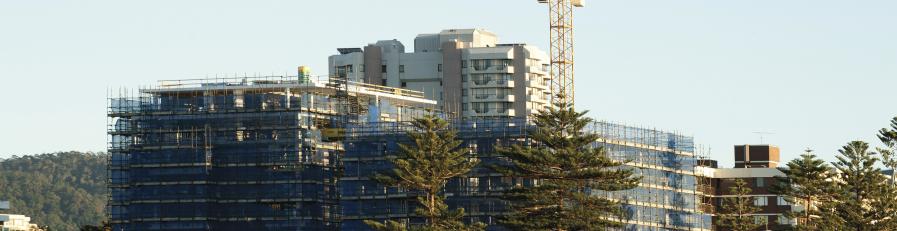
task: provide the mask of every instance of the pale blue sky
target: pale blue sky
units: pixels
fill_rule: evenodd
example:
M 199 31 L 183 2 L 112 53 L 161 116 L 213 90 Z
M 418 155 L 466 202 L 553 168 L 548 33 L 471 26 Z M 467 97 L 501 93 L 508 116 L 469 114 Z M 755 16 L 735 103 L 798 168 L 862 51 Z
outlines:
M 775 132 L 764 140 L 782 147 L 784 160 L 795 157 L 808 146 L 830 161 L 839 147 L 852 139 L 875 141 L 874 135 L 897 111 L 897 0 L 592 0 L 576 14 L 577 106 L 602 119 L 681 132 L 696 137 L 697 142 L 711 148 L 713 157 L 728 167 L 732 164 L 732 144 L 759 143 L 756 131 Z M 485 28 L 499 34 L 501 42 L 524 42 L 548 49 L 547 9 L 533 0 L 378 1 L 364 0 L 326 1 L 138 1 L 107 0 L 39 1 L 0 0 L 0 70 L 2 109 L 0 116 L 0 157 L 66 150 L 99 151 L 105 150 L 105 101 L 107 89 L 151 84 L 160 79 L 190 78 L 238 73 L 291 73 L 298 64 L 310 65 L 319 74 L 326 73 L 326 59 L 338 47 L 359 47 L 379 39 L 400 39 L 410 50 L 415 34 L 436 32 L 445 28 Z

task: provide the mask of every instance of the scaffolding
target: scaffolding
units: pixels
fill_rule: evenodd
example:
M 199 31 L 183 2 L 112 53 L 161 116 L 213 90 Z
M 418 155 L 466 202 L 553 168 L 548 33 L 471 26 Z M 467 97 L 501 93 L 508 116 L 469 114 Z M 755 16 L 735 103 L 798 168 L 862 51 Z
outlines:
M 352 82 L 337 78 L 319 78 L 306 81 L 294 76 L 252 77 L 162 81 L 158 85 L 133 91 L 124 90 L 111 94 L 108 107 L 109 161 L 109 217 L 115 230 L 337 230 L 368 230 L 363 219 L 398 219 L 417 224 L 424 221 L 413 216 L 418 192 L 380 185 L 367 177 L 391 168 L 388 158 L 397 152 L 398 144 L 409 142 L 405 134 L 414 128 L 407 121 L 429 113 L 447 117 L 437 111 L 435 101 L 424 99 L 420 92 Z M 638 188 L 619 192 L 592 192 L 596 195 L 623 202 L 630 219 L 624 220 L 627 230 L 709 230 L 706 215 L 700 212 L 699 179 L 695 173 L 697 159 L 692 138 L 678 134 L 605 122 L 595 122 L 586 128 L 602 137 L 592 146 L 605 148 L 611 158 L 624 161 L 643 179 Z M 465 207 L 468 221 L 496 225 L 497 217 L 506 213 L 509 205 L 501 196 L 509 188 L 533 183 L 530 179 L 503 176 L 484 166 L 508 164 L 507 158 L 496 154 L 495 147 L 531 143 L 527 132 L 533 127 L 525 118 L 452 120 L 452 124 L 471 158 L 478 158 L 482 164 L 467 175 L 450 180 L 446 186 L 447 203 L 451 208 Z
M 620 221 L 626 224 L 626 230 L 709 230 L 705 215 L 700 212 L 695 189 L 696 185 L 694 145 L 692 137 L 650 129 L 639 128 L 604 122 L 596 122 L 587 127 L 588 131 L 601 135 L 600 139 L 592 146 L 605 148 L 611 158 L 622 161 L 628 161 L 627 166 L 644 178 L 637 189 L 614 192 L 592 192 L 597 196 L 603 196 L 623 203 L 630 219 Z M 365 219 L 390 219 L 416 223 L 424 221 L 412 215 L 416 205 L 415 200 L 417 193 L 396 187 L 385 187 L 367 177 L 392 168 L 389 159 L 398 152 L 398 144 L 410 141 L 404 134 L 414 129 L 408 122 L 355 124 L 347 129 L 346 153 L 342 161 L 345 167 L 344 174 L 340 179 L 340 205 L 343 210 L 341 228 L 347 230 L 366 230 Z M 467 222 L 483 222 L 490 225 L 497 225 L 497 217 L 507 212 L 508 202 L 501 199 L 502 191 L 518 185 L 527 185 L 531 183 L 528 179 L 505 177 L 484 166 L 508 164 L 507 160 L 495 154 L 495 147 L 515 144 L 529 144 L 527 133 L 532 125 L 521 119 L 452 120 L 452 125 L 472 158 L 478 158 L 482 164 L 466 175 L 452 179 L 446 185 L 447 204 L 452 208 L 463 207 L 468 215 Z
M 716 203 L 715 196 L 720 192 L 717 192 L 718 182 L 714 177 L 712 172 L 718 167 L 715 161 L 707 158 L 709 151 L 699 150 L 702 152 L 698 154 L 698 165 L 696 168 L 697 186 L 696 184 L 697 198 L 699 202 L 699 209 L 701 213 L 705 214 L 705 223 L 709 228 L 712 224 L 712 216 L 717 213 L 718 206 Z
M 295 76 L 253 77 L 163 81 L 155 86 L 134 91 L 122 90 L 109 99 L 108 112 L 109 156 L 108 181 L 110 194 L 107 211 L 114 230 L 336 230 L 339 226 L 340 216 L 337 191 L 340 157 L 343 151 L 342 135 L 339 131 L 342 118 L 351 117 L 352 121 L 384 121 L 401 120 L 422 115 L 435 106 L 435 102 L 421 98 L 423 93 L 345 82 L 343 90 L 328 86 L 328 80 L 301 81 Z M 353 95 L 353 105 L 331 100 L 341 91 Z M 376 114 L 368 113 L 368 107 L 376 107 Z

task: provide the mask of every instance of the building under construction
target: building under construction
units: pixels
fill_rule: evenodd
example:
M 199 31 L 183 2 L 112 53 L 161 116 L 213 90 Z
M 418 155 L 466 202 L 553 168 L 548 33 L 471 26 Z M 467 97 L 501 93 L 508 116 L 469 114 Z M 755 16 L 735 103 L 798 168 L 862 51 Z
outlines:
M 140 89 L 136 92 L 118 92 L 109 102 L 109 186 L 111 191 L 108 212 L 115 230 L 370 230 L 362 221 L 366 219 L 398 219 L 413 223 L 422 221 L 412 217 L 416 193 L 378 184 L 368 177 L 392 167 L 386 158 L 397 153 L 398 144 L 409 141 L 404 132 L 410 129 L 409 119 L 435 112 L 436 101 L 427 99 L 420 92 L 347 81 L 343 78 L 313 80 L 297 77 L 272 77 L 161 81 L 158 86 Z M 627 161 L 643 179 L 639 188 L 620 192 L 593 192 L 623 202 L 628 216 L 626 230 L 710 230 L 710 216 L 701 212 L 694 171 L 697 163 L 692 137 L 598 121 L 587 129 L 604 137 L 593 145 L 606 148 L 613 159 Z M 469 221 L 487 222 L 491 229 L 500 229 L 496 219 L 506 211 L 509 202 L 500 199 L 503 190 L 528 183 L 525 179 L 505 177 L 485 167 L 479 167 L 467 175 L 451 180 L 446 188 L 449 206 L 465 208 Z M 526 131 L 532 126 L 525 118 L 449 118 L 473 158 L 479 158 L 484 165 L 508 163 L 494 152 L 494 146 L 529 142 Z
M 699 210 L 701 201 L 697 189 L 696 175 L 694 171 L 698 161 L 694 153 L 694 145 L 691 137 L 649 129 L 638 128 L 603 122 L 595 122 L 587 129 L 602 136 L 592 147 L 604 147 L 612 159 L 629 162 L 626 166 L 634 169 L 636 174 L 643 177 L 638 188 L 615 192 L 592 192 L 597 196 L 607 197 L 622 202 L 629 219 L 621 220 L 626 225 L 624 230 L 711 230 L 710 215 Z M 346 153 L 343 158 L 344 174 L 339 183 L 342 230 L 369 230 L 362 220 L 402 220 L 409 223 L 425 222 L 420 218 L 413 217 L 417 194 L 397 187 L 384 187 L 367 177 L 391 168 L 388 158 L 399 151 L 398 144 L 411 141 L 403 134 L 412 129 L 411 124 L 398 122 L 378 122 L 351 125 L 347 131 Z M 451 208 L 464 207 L 469 222 L 483 222 L 498 230 L 497 218 L 508 210 L 508 202 L 501 199 L 502 191 L 531 183 L 524 179 L 503 176 L 485 166 L 508 164 L 507 160 L 495 153 L 496 145 L 524 144 L 528 142 L 527 131 L 530 127 L 524 119 L 467 119 L 454 121 L 453 125 L 463 142 L 462 147 L 468 148 L 470 157 L 480 159 L 481 164 L 465 176 L 452 179 L 446 186 L 447 202 Z
M 435 105 L 435 101 L 423 99 L 420 92 L 349 82 L 340 79 L 316 81 L 307 78 L 275 76 L 271 77 L 168 81 L 151 88 L 144 88 L 132 93 L 122 91 L 109 101 L 109 182 L 110 194 L 108 212 L 114 230 L 323 230 L 339 228 L 340 219 L 338 180 L 345 125 L 351 123 L 406 120 L 421 115 Z

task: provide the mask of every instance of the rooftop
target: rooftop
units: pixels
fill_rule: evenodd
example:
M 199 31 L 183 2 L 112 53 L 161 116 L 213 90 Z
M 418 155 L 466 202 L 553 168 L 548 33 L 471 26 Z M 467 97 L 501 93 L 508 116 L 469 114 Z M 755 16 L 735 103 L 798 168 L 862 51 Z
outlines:
M 156 86 L 140 89 L 140 93 L 153 94 L 173 94 L 196 93 L 207 91 L 222 91 L 245 90 L 268 91 L 282 91 L 286 89 L 298 92 L 306 91 L 329 94 L 333 94 L 342 87 L 350 93 L 382 97 L 405 103 L 428 105 L 435 105 L 437 101 L 424 98 L 424 92 L 417 91 L 342 80 L 325 76 L 315 76 L 307 80 L 300 80 L 300 76 L 262 76 L 260 77 L 238 77 L 171 80 L 160 80 Z M 345 82 L 348 86 L 341 86 Z

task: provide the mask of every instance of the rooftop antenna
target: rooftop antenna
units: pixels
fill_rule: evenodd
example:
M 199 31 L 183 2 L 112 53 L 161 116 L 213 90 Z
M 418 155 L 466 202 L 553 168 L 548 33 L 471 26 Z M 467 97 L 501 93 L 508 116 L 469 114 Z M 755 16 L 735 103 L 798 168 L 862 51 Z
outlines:
M 773 132 L 761 131 L 756 131 L 752 133 L 759 135 L 760 143 L 761 144 L 765 144 L 764 141 L 764 136 L 767 135 L 772 135 L 777 134 Z

